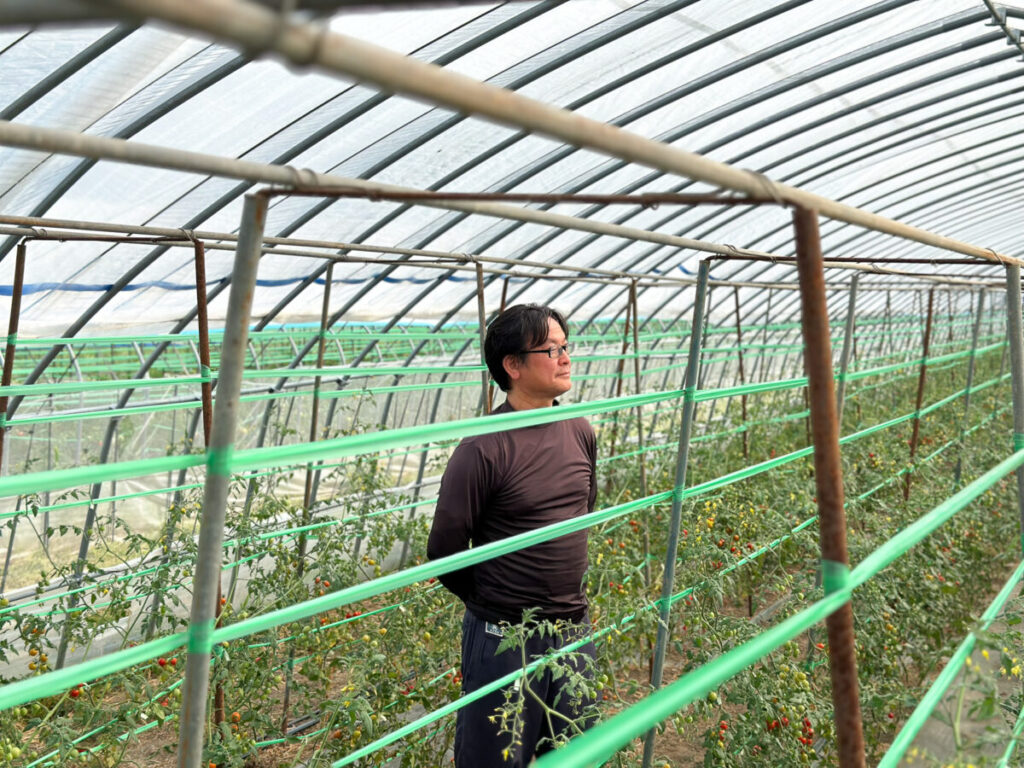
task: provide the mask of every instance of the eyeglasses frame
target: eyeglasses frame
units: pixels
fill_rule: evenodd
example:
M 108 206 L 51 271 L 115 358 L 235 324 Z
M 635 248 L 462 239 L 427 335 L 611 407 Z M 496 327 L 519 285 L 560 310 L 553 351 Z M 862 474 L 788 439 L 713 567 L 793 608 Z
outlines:
M 553 346 L 546 349 L 532 350 L 521 350 L 519 354 L 545 354 L 550 359 L 558 360 L 564 355 L 570 355 L 570 346 L 568 342 L 566 344 Z M 557 350 L 557 354 L 553 355 L 553 354 L 551 354 Z

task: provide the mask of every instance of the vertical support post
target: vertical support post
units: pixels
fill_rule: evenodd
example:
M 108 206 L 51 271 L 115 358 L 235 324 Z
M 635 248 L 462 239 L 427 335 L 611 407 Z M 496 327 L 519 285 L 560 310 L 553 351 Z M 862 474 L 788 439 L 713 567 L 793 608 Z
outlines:
M 222 547 L 230 476 L 230 455 L 234 442 L 249 323 L 266 218 L 267 198 L 261 194 L 247 194 L 245 200 L 233 270 L 218 379 L 218 391 L 210 443 L 207 453 L 207 474 L 197 555 L 194 570 L 194 594 L 189 622 L 183 703 L 180 718 L 178 768 L 199 768 L 202 764 L 203 742 L 212 645 L 211 634 L 214 626 L 217 591 L 223 559 Z
M 1024 448 L 1024 323 L 1022 323 L 1022 307 L 1020 267 L 1015 265 L 1006 265 L 1007 332 L 1011 366 L 1014 428 L 1013 427 L 1013 447 L 1015 452 Z M 1021 525 L 1021 549 L 1024 553 L 1024 466 L 1016 470 L 1018 493 L 1018 502 Z
M 196 284 L 198 338 L 198 353 L 200 365 L 200 376 L 206 380 L 201 383 L 201 407 L 204 435 L 204 446 L 208 449 L 210 445 L 213 414 L 211 368 L 205 262 L 205 247 L 201 240 L 193 239 Z M 225 704 L 223 686 L 219 683 L 215 686 L 213 720 L 217 726 L 224 721 Z M 222 587 L 221 580 L 218 573 L 217 584 L 217 597 L 215 611 L 218 626 L 220 626 Z
M 202 413 L 205 444 L 209 448 L 212 427 L 213 411 L 211 369 L 205 261 L 205 247 L 201 240 L 193 240 L 196 283 L 197 313 L 200 371 L 200 375 L 206 380 L 201 385 Z
M 964 405 L 961 420 L 957 463 L 954 472 L 954 489 L 958 487 L 961 479 L 963 443 L 968 420 L 968 414 L 975 370 L 976 360 L 976 352 L 980 334 L 986 289 L 982 287 L 978 293 L 978 301 L 975 313 L 975 321 L 973 329 L 964 397 Z
M 744 386 L 746 382 L 744 368 L 743 350 L 742 346 L 743 342 L 741 320 L 741 312 L 739 292 L 739 287 L 734 285 L 734 294 L 738 359 L 738 370 L 740 385 Z M 741 399 L 741 424 L 743 428 L 742 437 L 742 452 L 744 460 L 749 458 L 749 436 L 746 428 L 747 414 L 747 394 L 742 394 Z
M 694 398 L 700 364 L 700 356 L 704 332 L 703 328 L 710 262 L 704 259 L 699 267 L 690 338 L 690 346 L 684 381 L 684 403 L 679 436 L 675 473 L 675 481 L 661 597 L 659 605 L 659 620 L 653 661 L 651 685 L 656 689 L 662 685 L 665 656 L 669 634 L 670 602 L 674 587 L 674 576 L 681 522 L 682 492 L 685 486 L 691 427 L 696 404 Z M 650 768 L 653 759 L 656 730 L 652 728 L 645 735 L 642 768 Z
M 909 460 L 912 465 L 914 460 L 919 437 L 920 423 L 920 410 L 922 406 L 927 372 L 927 360 L 929 352 L 930 340 L 933 322 L 934 288 L 928 291 L 928 299 L 923 344 L 923 349 L 916 397 L 915 412 L 910 443 Z M 910 467 L 904 477 L 904 487 L 903 492 L 904 500 L 909 500 L 910 484 Z
M 315 501 L 314 494 L 314 464 L 309 462 L 306 467 L 301 524 L 302 529 L 299 534 L 297 544 L 297 560 L 296 571 L 299 579 L 304 578 L 307 537 L 305 529 L 311 522 L 311 509 Z M 333 276 L 334 261 L 330 261 L 326 270 L 316 357 L 316 367 L 318 371 L 323 368 L 324 362 L 330 299 Z M 282 700 L 281 729 L 283 735 L 287 736 L 291 686 L 293 677 L 294 649 L 291 647 L 286 669 L 285 684 Z M 322 377 L 318 372 L 314 378 L 308 439 L 311 444 L 317 440 L 319 416 L 319 405 Z
M 947 299 L 948 325 L 947 341 L 951 350 L 954 339 L 954 324 L 955 318 L 953 293 L 952 289 L 946 291 Z M 950 367 L 950 385 L 955 384 L 956 374 L 954 367 Z
M 771 309 L 773 290 L 770 286 L 767 290 L 766 307 L 763 333 L 762 340 L 762 349 L 760 354 L 759 373 L 759 381 L 768 381 L 768 364 L 765 359 L 768 353 L 767 349 L 769 334 L 769 326 L 771 323 Z
M 826 594 L 835 591 L 849 575 L 845 516 L 836 403 L 822 252 L 816 212 L 802 208 L 795 208 L 793 214 L 799 280 L 801 296 L 805 367 L 808 375 L 813 436 L 815 477 L 818 505 L 823 578 Z M 866 764 L 859 698 L 852 605 L 848 602 L 826 619 L 829 644 L 830 666 L 840 768 L 863 768 Z
M 633 304 L 627 291 L 627 299 L 621 351 L 616 368 L 616 375 L 609 393 L 609 397 L 621 398 L 622 394 L 625 363 L 625 356 L 629 348 L 630 338 L 630 318 Z M 617 410 L 613 416 L 613 420 L 609 445 L 609 455 L 614 456 L 616 451 L 619 422 L 619 413 Z M 606 489 L 610 491 L 613 483 L 613 476 L 610 472 L 607 480 Z
M 476 284 L 478 327 L 478 332 L 481 362 L 485 364 L 484 355 L 484 347 L 486 332 L 486 317 L 483 270 L 482 264 L 477 260 L 476 265 Z M 481 374 L 482 388 L 481 411 L 485 414 L 491 414 L 491 402 L 490 377 L 485 365 Z
M 859 278 L 859 274 L 854 274 L 851 281 L 847 310 L 847 314 L 841 358 L 837 397 L 837 421 L 841 433 L 844 405 L 847 373 L 853 345 L 853 337 L 855 322 L 855 313 L 857 290 Z
M 22 241 L 17 245 L 14 280 L 12 291 L 7 338 L 4 356 L 1 382 L 4 387 L 10 386 L 12 380 L 23 287 L 24 270 L 26 257 L 26 244 Z M 10 565 L 18 523 L 20 516 L 15 516 L 11 524 L 10 536 L 0 583 L 0 592 L 4 590 Z M 0 468 L 4 467 L 3 462 L 4 441 L 7 430 L 6 420 L 9 397 L 4 393 L 0 398 Z M 21 499 L 16 502 L 15 512 L 20 507 Z
M 0 383 L 5 387 L 10 386 L 12 380 L 20 315 L 20 308 L 23 290 L 24 272 L 26 257 L 26 243 L 22 240 L 18 245 L 16 251 L 15 271 L 12 292 L 7 336 L 3 364 L 2 379 Z M 0 462 L 2 462 L 4 451 L 4 442 L 7 429 L 6 422 L 9 397 L 5 393 L 0 398 Z
M 629 295 L 633 318 L 632 337 L 634 356 L 634 384 L 635 394 L 639 395 L 642 391 L 642 381 L 639 350 L 639 340 L 638 336 L 639 322 L 637 290 L 637 280 L 633 279 L 630 284 L 630 291 Z M 639 464 L 640 497 L 646 497 L 648 493 L 646 470 L 646 458 L 642 410 L 642 406 L 637 406 L 635 410 L 637 425 L 637 444 Z M 649 586 L 652 579 L 650 556 L 650 543 L 648 526 L 644 526 L 642 544 L 644 560 L 644 569 L 645 585 Z
M 498 314 L 505 312 L 509 280 L 506 276 L 503 282 Z M 493 383 L 489 382 L 488 389 L 488 413 L 493 405 L 494 387 Z

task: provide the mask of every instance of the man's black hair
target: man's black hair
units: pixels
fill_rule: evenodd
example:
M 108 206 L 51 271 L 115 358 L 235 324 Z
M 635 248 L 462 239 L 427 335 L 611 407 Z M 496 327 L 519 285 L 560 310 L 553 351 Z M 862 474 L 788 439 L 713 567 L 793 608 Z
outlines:
M 510 379 L 502 364 L 507 355 L 516 355 L 520 361 L 525 361 L 524 350 L 539 346 L 547 340 L 549 330 L 548 319 L 554 319 L 568 338 L 568 326 L 563 315 L 550 307 L 534 304 L 523 304 L 509 307 L 495 318 L 488 327 L 484 345 L 484 357 L 491 375 L 502 391 L 508 391 L 510 387 Z

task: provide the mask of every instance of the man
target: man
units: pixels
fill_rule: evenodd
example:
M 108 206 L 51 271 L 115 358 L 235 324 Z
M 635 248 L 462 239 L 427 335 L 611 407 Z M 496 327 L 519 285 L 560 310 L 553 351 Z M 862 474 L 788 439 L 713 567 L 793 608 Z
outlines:
M 455 450 L 443 475 L 428 545 L 428 558 L 435 559 L 591 512 L 596 498 L 596 438 L 585 419 L 579 418 L 467 438 Z M 525 644 L 528 660 L 585 635 L 589 625 L 584 580 L 588 565 L 586 530 L 547 541 L 440 577 L 441 583 L 465 603 L 461 669 L 464 694 L 522 667 L 520 649 L 495 653 L 509 625 L 521 624 L 524 611 L 535 609 L 534 617 L 570 626 L 556 634 L 534 633 Z M 508 396 L 495 414 L 555 406 L 557 397 L 571 389 L 571 365 L 565 318 L 552 308 L 530 304 L 509 307 L 489 325 L 483 352 L 492 378 Z M 549 671 L 529 682 L 543 703 L 526 694 L 515 740 L 507 733 L 499 734 L 501 719 L 494 713 L 507 699 L 500 689 L 458 710 L 454 756 L 457 768 L 521 767 L 552 747 L 554 739 L 574 733 L 584 706 L 561 689 L 565 676 L 553 681 Z M 592 668 L 577 657 L 573 667 L 585 674 Z M 594 657 L 594 644 L 588 643 L 576 651 Z

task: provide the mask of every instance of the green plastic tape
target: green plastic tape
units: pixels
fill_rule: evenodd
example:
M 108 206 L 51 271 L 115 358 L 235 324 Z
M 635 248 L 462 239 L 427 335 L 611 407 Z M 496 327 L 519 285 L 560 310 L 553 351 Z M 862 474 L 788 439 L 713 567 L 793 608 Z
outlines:
M 16 332 L 8 335 L 5 342 L 9 345 L 14 345 L 17 343 L 18 335 Z
M 0 711 L 7 710 L 71 688 L 81 682 L 95 680 L 115 673 L 132 666 L 172 653 L 186 644 L 189 633 L 183 632 L 161 638 L 41 675 L 33 676 L 8 684 L 2 688 L 3 696 L 0 700 Z
M 1013 447 L 1015 451 L 1020 451 L 1018 450 L 1024 449 L 1024 433 L 1016 433 L 1016 431 L 1013 435 Z
M 215 623 L 214 618 L 208 621 L 190 624 L 187 633 L 188 637 L 186 646 L 188 653 L 210 654 L 213 647 L 212 635 Z
M 851 572 L 849 566 L 841 562 L 826 560 L 822 560 L 821 564 L 822 578 L 824 590 L 826 595 L 845 590 L 849 584 Z
M 229 445 L 220 449 L 210 448 L 207 453 L 205 463 L 209 473 L 221 476 L 231 476 L 231 460 L 234 452 L 233 446 Z

